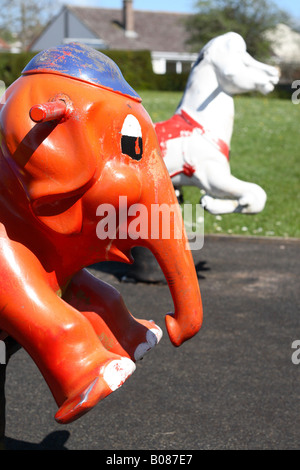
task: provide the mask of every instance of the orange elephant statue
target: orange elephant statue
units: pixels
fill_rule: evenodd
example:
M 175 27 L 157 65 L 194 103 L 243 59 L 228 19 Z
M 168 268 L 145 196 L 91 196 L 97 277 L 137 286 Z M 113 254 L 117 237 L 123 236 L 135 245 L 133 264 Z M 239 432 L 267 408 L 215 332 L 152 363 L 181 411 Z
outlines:
M 84 414 L 121 385 L 135 370 L 135 363 L 161 339 L 161 329 L 153 322 L 135 318 L 127 309 L 121 296 L 116 289 L 91 275 L 86 267 L 98 262 L 112 260 L 133 263 L 130 251 L 133 246 L 144 246 L 150 249 L 158 261 L 169 285 L 174 304 L 174 313 L 166 315 L 166 327 L 171 341 L 176 347 L 197 333 L 202 323 L 202 305 L 197 276 L 179 211 L 175 214 L 173 223 L 181 229 L 181 236 L 129 236 L 129 225 L 135 217 L 120 221 L 118 217 L 124 209 L 125 200 L 128 208 L 138 203 L 150 211 L 151 205 L 176 205 L 177 201 L 169 175 L 161 156 L 154 127 L 137 94 L 126 82 L 116 64 L 102 53 L 81 44 L 73 43 L 46 50 L 36 55 L 24 69 L 21 76 L 6 90 L 0 112 L 0 211 L 0 322 L 1 338 L 12 337 L 29 353 L 48 385 L 58 406 L 55 418 L 59 423 L 69 423 Z M 105 208 L 114 208 L 117 219 L 114 236 L 98 236 L 105 230 Z M 150 212 L 147 221 L 150 229 L 152 220 Z

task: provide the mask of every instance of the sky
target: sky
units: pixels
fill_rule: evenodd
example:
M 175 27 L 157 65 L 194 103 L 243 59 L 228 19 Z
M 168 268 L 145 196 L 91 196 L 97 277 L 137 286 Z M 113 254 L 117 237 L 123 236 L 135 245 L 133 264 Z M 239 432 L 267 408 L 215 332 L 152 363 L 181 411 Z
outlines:
M 194 6 L 195 4 L 195 0 L 133 0 L 134 7 L 135 9 L 144 10 L 167 11 L 185 13 L 191 13 L 195 12 Z M 75 4 L 79 6 L 92 6 L 106 8 L 121 8 L 122 0 L 68 0 L 62 3 Z M 272 0 L 278 7 L 285 10 L 294 18 L 300 19 L 300 0 Z

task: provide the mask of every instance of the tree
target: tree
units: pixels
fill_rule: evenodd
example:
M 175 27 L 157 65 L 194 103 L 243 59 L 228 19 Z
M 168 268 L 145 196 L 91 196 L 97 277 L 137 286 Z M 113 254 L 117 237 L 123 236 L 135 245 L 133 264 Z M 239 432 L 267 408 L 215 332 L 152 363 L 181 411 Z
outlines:
M 40 32 L 47 22 L 49 18 L 53 13 L 57 6 L 57 0 L 0 0 L 1 13 L 0 24 L 0 30 L 5 37 L 10 37 L 20 41 L 22 49 L 25 50 L 36 35 Z
M 197 13 L 189 17 L 186 24 L 189 35 L 188 44 L 190 44 L 194 50 L 199 50 L 211 39 L 219 35 L 230 31 L 234 31 L 240 34 L 246 41 L 248 52 L 252 55 L 261 60 L 268 58 L 271 52 L 270 42 L 265 36 L 266 31 L 275 27 L 278 23 L 291 21 L 288 14 L 281 10 L 270 0 L 198 0 L 195 6 Z

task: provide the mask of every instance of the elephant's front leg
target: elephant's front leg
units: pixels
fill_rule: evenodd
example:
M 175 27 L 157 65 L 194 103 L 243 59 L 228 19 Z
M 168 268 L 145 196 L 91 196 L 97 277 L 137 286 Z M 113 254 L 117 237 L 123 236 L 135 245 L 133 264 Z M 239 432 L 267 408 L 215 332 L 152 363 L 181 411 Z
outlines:
M 226 161 L 225 165 L 214 162 L 206 163 L 203 174 L 201 176 L 205 183 L 203 186 L 208 193 L 202 197 L 201 202 L 202 206 L 209 212 L 215 215 L 219 214 L 234 213 L 254 214 L 261 212 L 264 208 L 266 201 L 266 193 L 261 187 L 256 184 L 240 180 L 230 173 L 230 168 Z
M 135 369 L 134 361 L 108 351 L 101 343 L 89 321 L 78 311 L 59 298 L 47 283 L 45 273 L 37 258 L 25 247 L 4 237 L 0 238 L 0 328 L 14 338 L 30 355 L 42 373 L 59 407 L 55 417 L 58 422 L 67 423 L 72 421 L 88 411 L 100 401 L 122 385 Z
M 158 343 L 162 335 L 162 331 L 153 321 L 141 320 L 133 317 L 126 307 L 122 297 L 118 291 L 113 287 L 97 278 L 85 269 L 84 269 L 73 277 L 63 297 L 65 301 L 77 309 L 89 320 L 102 343 L 108 350 L 116 354 L 127 357 L 135 361 L 140 359 Z

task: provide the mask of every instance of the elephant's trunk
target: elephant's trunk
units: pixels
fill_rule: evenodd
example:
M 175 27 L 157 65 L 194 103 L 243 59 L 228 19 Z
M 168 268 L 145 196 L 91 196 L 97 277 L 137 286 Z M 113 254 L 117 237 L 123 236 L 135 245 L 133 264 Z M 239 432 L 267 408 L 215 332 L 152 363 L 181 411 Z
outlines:
M 198 332 L 202 323 L 202 304 L 199 286 L 193 259 L 189 247 L 187 238 L 179 209 L 175 217 L 180 227 L 180 232 L 179 236 L 175 237 L 171 234 L 169 239 L 150 240 L 147 245 L 156 258 L 163 272 L 168 283 L 173 300 L 175 309 L 174 313 L 166 315 L 166 326 L 171 341 L 174 346 L 179 346 Z

